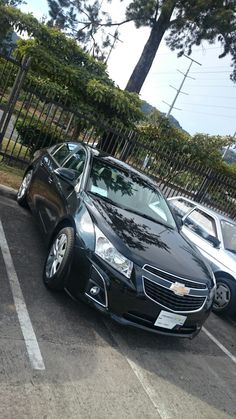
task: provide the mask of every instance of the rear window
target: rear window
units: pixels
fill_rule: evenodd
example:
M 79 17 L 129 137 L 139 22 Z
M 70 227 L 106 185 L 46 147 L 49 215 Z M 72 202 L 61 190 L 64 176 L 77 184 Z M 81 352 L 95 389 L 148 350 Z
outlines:
M 236 224 L 234 224 L 224 220 L 222 220 L 221 223 L 223 239 L 225 249 L 231 251 L 231 252 L 236 254 Z
M 84 167 L 86 156 L 85 150 L 83 149 L 79 149 L 76 153 L 72 154 L 70 158 L 63 164 L 63 167 L 70 169 L 74 171 L 77 177 L 78 177 L 82 174 Z
M 65 159 L 69 157 L 69 154 L 75 150 L 78 146 L 77 144 L 69 143 L 65 143 L 58 148 L 52 153 L 53 157 L 57 162 L 60 165 L 60 167 L 65 160 Z

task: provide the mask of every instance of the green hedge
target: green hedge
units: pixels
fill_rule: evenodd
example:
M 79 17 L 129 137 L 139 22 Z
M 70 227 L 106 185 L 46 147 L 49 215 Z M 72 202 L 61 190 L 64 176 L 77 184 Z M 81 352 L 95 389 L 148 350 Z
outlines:
M 57 143 L 65 140 L 66 138 L 65 134 L 61 132 L 61 128 L 54 125 L 48 124 L 44 122 L 40 121 L 36 118 L 29 117 L 27 118 L 19 118 L 16 124 L 16 128 L 20 138 L 20 142 L 29 149 L 31 156 L 36 151 L 34 150 L 44 147 L 48 147 Z

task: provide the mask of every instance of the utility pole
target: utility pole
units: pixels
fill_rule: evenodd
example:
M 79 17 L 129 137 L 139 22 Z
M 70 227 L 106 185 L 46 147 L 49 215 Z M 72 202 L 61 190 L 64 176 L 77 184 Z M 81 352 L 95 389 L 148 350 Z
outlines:
M 222 160 L 223 160 L 227 153 L 229 149 L 232 145 L 234 141 L 236 138 L 236 131 L 235 131 L 232 137 L 232 143 L 230 144 L 226 147 L 222 156 Z
M 109 58 L 110 58 L 111 53 L 115 46 L 115 45 L 117 42 L 118 41 L 122 43 L 123 42 L 120 38 L 119 40 L 119 34 L 118 29 L 119 25 L 118 25 L 115 31 L 114 35 L 109 33 L 110 36 L 113 37 L 113 42 L 110 48 L 109 52 L 105 61 L 105 63 L 107 63 Z
M 167 104 L 169 103 L 163 102 L 165 103 L 169 106 L 169 110 L 166 116 L 168 118 L 171 113 L 173 108 L 180 93 L 185 94 L 189 94 L 181 91 L 183 90 L 181 90 L 187 77 L 190 78 L 194 79 L 195 78 L 191 77 L 188 75 L 193 64 L 194 63 L 195 63 L 201 66 L 203 64 L 201 64 L 195 60 L 190 57 L 186 55 L 183 55 L 191 61 L 186 73 L 182 73 L 179 69 L 178 71 L 184 76 L 179 88 L 179 89 L 174 88 L 176 87 L 170 86 L 171 87 L 176 90 L 176 94 L 173 101 L 171 105 Z M 176 107 L 175 109 L 177 109 Z

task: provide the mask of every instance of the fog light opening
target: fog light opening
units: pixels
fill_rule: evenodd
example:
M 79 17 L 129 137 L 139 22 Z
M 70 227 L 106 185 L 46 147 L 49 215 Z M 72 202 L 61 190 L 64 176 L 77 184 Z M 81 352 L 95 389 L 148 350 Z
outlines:
M 92 266 L 91 268 L 90 277 L 86 285 L 85 291 L 85 295 L 97 303 L 104 307 L 108 307 L 108 301 L 105 281 L 102 275 L 98 270 L 96 267 Z
M 93 296 L 94 296 L 98 295 L 101 289 L 99 289 L 101 288 L 97 286 L 93 286 L 90 290 L 89 293 Z

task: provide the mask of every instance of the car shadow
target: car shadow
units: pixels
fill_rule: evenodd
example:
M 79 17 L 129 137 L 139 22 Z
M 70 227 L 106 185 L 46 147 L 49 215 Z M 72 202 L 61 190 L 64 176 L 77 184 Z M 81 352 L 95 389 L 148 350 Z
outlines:
M 141 373 L 141 377 L 152 386 L 161 404 L 167 402 L 164 397 L 160 399 L 160 394 L 169 394 L 169 403 L 177 404 L 177 400 L 182 400 L 182 408 L 191 408 L 193 401 L 198 403 L 199 417 L 211 417 L 205 413 L 207 408 L 213 417 L 217 412 L 219 418 L 226 414 L 235 417 L 235 406 L 233 392 L 225 394 L 232 384 L 234 375 L 228 377 L 227 374 L 231 374 L 231 360 L 226 358 L 218 347 L 202 332 L 194 340 L 163 336 L 132 328 L 119 325 L 109 318 L 97 312 L 94 308 L 80 301 L 73 301 L 67 294 L 52 294 L 54 303 L 64 307 L 68 314 L 68 321 L 85 323 L 93 333 L 90 343 L 96 347 L 99 343 L 105 347 L 109 346 L 120 356 L 135 365 Z M 89 353 L 92 373 L 96 367 L 96 357 Z M 221 376 L 221 369 L 225 367 L 227 363 L 228 369 L 224 371 L 224 380 Z M 76 333 L 76 327 L 72 330 Z
M 7 237 L 25 300 L 46 366 L 44 374 L 33 372 L 32 380 L 60 384 L 65 384 L 69 382 L 76 382 L 79 387 L 89 379 L 94 380 L 101 375 L 101 362 L 105 363 L 110 375 L 114 371 L 113 386 L 121 386 L 116 374 L 117 366 L 112 360 L 119 360 L 119 366 L 124 369 L 128 360 L 141 371 L 141 377 L 149 383 L 158 398 L 158 403 L 168 403 L 167 409 L 173 405 L 178 410 L 178 406 L 187 411 L 193 407 L 192 401 L 197 402 L 199 409 L 199 417 L 207 417 L 203 410 L 210 407 L 214 413 L 211 417 L 222 417 L 227 414 L 232 417 L 236 415 L 233 391 L 234 379 L 231 360 L 226 357 L 217 346 L 213 344 L 203 332 L 193 340 L 183 339 L 157 335 L 136 329 L 122 327 L 100 314 L 91 307 L 80 301 L 75 303 L 66 293 L 53 293 L 47 290 L 42 282 L 42 269 L 46 251 L 43 238 L 39 235 L 35 224 L 27 216 L 27 220 L 17 219 L 17 235 L 14 223 L 7 223 L 6 228 Z M 223 318 L 220 322 L 222 327 L 227 328 L 230 321 L 235 321 L 235 316 L 233 319 Z M 32 378 L 31 370 L 21 379 L 21 383 L 26 382 Z M 106 358 L 107 348 L 111 349 L 114 358 Z M 208 322 L 215 327 L 217 323 L 216 318 L 212 317 Z M 5 219 L 14 219 L 10 209 Z M 129 369 L 132 375 L 133 370 Z M 2 379 L 6 380 L 3 374 Z

